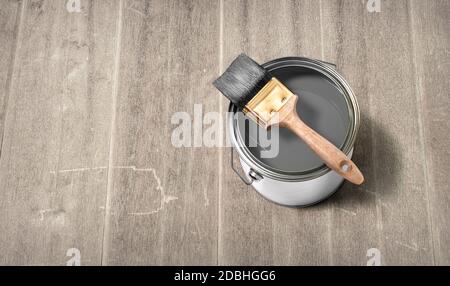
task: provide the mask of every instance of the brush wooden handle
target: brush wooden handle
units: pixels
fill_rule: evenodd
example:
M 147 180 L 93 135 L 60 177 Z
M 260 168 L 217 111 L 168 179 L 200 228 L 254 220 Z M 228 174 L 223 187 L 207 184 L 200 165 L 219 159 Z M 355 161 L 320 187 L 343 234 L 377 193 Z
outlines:
M 364 182 L 364 177 L 358 168 L 344 153 L 323 137 L 304 123 L 299 117 L 296 110 L 296 105 L 298 97 L 296 95 L 287 102 L 279 112 L 278 123 L 281 127 L 287 128 L 294 132 L 298 136 L 324 161 L 327 166 L 352 183 L 359 185 Z

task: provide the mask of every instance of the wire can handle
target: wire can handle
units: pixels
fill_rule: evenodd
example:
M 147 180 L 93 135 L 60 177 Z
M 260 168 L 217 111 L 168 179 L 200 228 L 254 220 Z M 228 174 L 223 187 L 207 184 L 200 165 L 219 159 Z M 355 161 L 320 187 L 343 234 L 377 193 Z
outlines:
M 230 164 L 232 169 L 246 185 L 252 185 L 253 183 L 254 182 L 259 180 L 262 179 L 262 176 L 257 173 L 252 169 L 251 168 L 249 172 L 247 175 L 250 179 L 247 178 L 240 174 L 234 165 L 234 147 L 230 147 L 230 155 L 231 153 L 230 159 L 231 157 Z

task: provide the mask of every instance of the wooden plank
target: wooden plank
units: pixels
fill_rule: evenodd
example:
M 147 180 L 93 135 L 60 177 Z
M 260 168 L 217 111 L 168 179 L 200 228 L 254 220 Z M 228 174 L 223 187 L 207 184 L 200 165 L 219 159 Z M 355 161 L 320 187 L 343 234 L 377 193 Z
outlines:
M 115 2 L 81 0 L 80 12 L 69 13 L 65 1 L 25 1 L 16 57 L 17 65 L 13 72 L 8 108 L 5 123 L 5 133 L 0 164 L 0 201 L 2 213 L 0 220 L 0 264 L 40 264 L 65 265 L 70 258 L 65 255 L 70 247 L 80 250 L 81 265 L 100 264 L 103 222 L 107 174 L 109 133 L 111 114 L 111 93 L 116 25 L 118 8 Z
M 355 144 L 353 159 L 364 174 L 365 180 L 364 185 L 358 186 L 345 182 L 340 191 L 331 200 L 333 204 L 331 227 L 332 246 L 330 250 L 335 265 L 367 265 L 367 251 L 372 248 L 381 248 L 380 239 L 379 221 L 377 217 L 376 192 L 376 182 L 374 168 L 374 154 L 372 141 L 377 137 L 386 137 L 382 130 L 372 123 L 373 114 L 371 108 L 367 82 L 368 67 L 367 63 L 368 59 L 365 37 L 366 31 L 365 22 L 368 15 L 365 5 L 354 1 L 321 1 L 324 60 L 335 63 L 339 72 L 346 78 L 355 93 L 360 107 L 361 117 L 361 124 Z
M 219 41 L 219 6 L 217 1 L 175 1 L 156 0 L 152 1 L 124 1 L 123 24 L 119 80 L 113 149 L 113 172 L 108 193 L 108 201 L 103 264 L 122 264 L 215 264 L 217 260 L 217 203 L 216 194 L 218 185 L 217 168 L 218 150 L 214 148 L 199 147 L 195 148 L 176 148 L 171 141 L 171 133 L 180 125 L 170 123 L 175 112 L 186 112 L 193 120 L 195 104 L 202 104 L 203 113 L 218 110 L 219 97 L 215 94 L 211 83 L 218 71 Z
M 433 263 L 430 228 L 430 224 L 428 219 L 427 194 L 424 172 L 424 161 L 422 140 L 420 130 L 419 112 L 415 84 L 414 68 L 408 1 L 383 1 L 382 12 L 367 17 L 366 45 L 368 49 L 368 90 L 374 116 L 372 120 L 374 125 L 384 132 L 384 136 L 374 137 L 373 144 L 375 162 L 374 163 L 376 186 L 376 191 L 379 196 L 379 204 L 381 211 L 383 239 L 382 255 L 386 265 L 427 265 Z
M 361 187 L 376 195 L 377 220 L 373 213 L 373 201 L 369 200 L 370 207 L 363 211 L 370 216 L 359 220 L 355 229 L 350 225 L 350 221 L 339 221 L 332 228 L 341 228 L 339 232 L 350 231 L 354 233 L 351 237 L 342 236 L 333 248 L 337 256 L 342 258 L 346 255 L 339 246 L 345 245 L 350 254 L 356 250 L 360 253 L 351 254 L 356 259 L 357 255 L 365 255 L 360 251 L 372 244 L 381 251 L 381 260 L 383 265 L 412 265 L 433 263 L 429 220 L 428 215 L 426 182 L 424 177 L 423 150 L 418 106 L 415 87 L 415 76 L 410 27 L 408 1 L 382 1 L 381 13 L 370 13 L 364 10 L 366 3 L 361 2 L 362 9 L 353 7 L 354 2 L 339 1 L 335 5 L 337 12 L 334 16 L 338 22 L 338 29 L 349 37 L 362 37 L 355 46 L 343 44 L 345 39 L 340 40 L 342 44 L 337 46 L 338 65 L 348 66 L 343 72 L 355 76 L 353 85 L 363 94 L 359 96 L 363 114 L 363 120 L 368 126 L 362 128 L 360 136 L 367 152 L 365 157 L 368 179 L 367 184 Z M 351 258 L 344 258 L 345 264 L 358 264 L 360 260 L 356 261 Z M 360 28 L 344 23 L 356 20 L 361 24 Z M 346 238 L 354 241 L 356 248 L 342 242 Z M 378 241 L 374 238 L 377 233 L 373 228 L 378 228 L 382 235 Z M 364 236 L 364 242 L 355 238 Z M 352 69 L 357 64 L 362 67 Z M 365 240 L 372 238 L 370 244 Z M 360 205 L 364 205 L 361 198 Z
M 448 220 L 450 216 L 450 182 L 448 174 L 450 167 L 450 144 L 448 135 L 450 131 L 449 115 L 450 103 L 449 91 L 450 85 L 448 78 L 450 71 L 450 60 L 449 56 L 450 38 L 448 31 L 450 24 L 450 5 L 449 1 L 411 1 L 410 6 L 410 18 L 412 22 L 413 50 L 415 54 L 417 73 L 417 91 L 419 98 L 419 111 L 421 115 L 425 149 L 425 155 L 427 171 L 426 175 L 428 180 L 430 219 L 432 226 L 435 263 L 439 265 L 450 265 L 450 231 L 448 227 Z
M 14 60 L 18 31 L 21 17 L 20 16 L 22 2 L 13 0 L 8 0 L 0 6 L 0 49 L 3 53 L 0 53 L 0 157 L 1 155 L 1 150 L 4 127 L 4 122 L 6 110 L 8 102 L 11 79 L 12 72 L 14 64 Z
M 229 167 L 229 150 L 224 150 L 220 176 L 223 178 L 220 191 L 219 250 L 219 264 L 230 265 L 311 264 L 327 264 L 331 262 L 328 252 L 330 242 L 328 234 L 329 229 L 329 212 L 326 203 L 309 208 L 302 209 L 288 208 L 276 205 L 263 199 L 251 187 L 245 186 Z M 223 1 L 223 55 L 222 64 L 225 68 L 239 53 L 245 52 L 261 63 L 279 57 L 297 55 L 321 59 L 320 25 L 320 12 L 319 1 L 264 1 L 263 5 L 258 1 Z M 228 103 L 224 99 L 222 109 L 227 111 Z

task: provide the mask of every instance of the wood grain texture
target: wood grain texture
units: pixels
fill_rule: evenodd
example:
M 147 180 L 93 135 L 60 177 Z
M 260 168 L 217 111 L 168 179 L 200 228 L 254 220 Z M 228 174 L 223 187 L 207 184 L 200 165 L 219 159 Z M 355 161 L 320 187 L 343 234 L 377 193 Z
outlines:
M 352 88 L 358 100 L 361 114 L 361 123 L 355 144 L 354 153 L 352 158 L 361 169 L 365 177 L 365 182 L 360 187 L 345 182 L 341 188 L 331 200 L 332 207 L 331 216 L 331 229 L 332 245 L 330 249 L 333 265 L 367 265 L 367 251 L 372 248 L 380 249 L 382 245 L 381 240 L 381 217 L 377 214 L 376 193 L 377 192 L 374 166 L 376 155 L 373 150 L 373 137 L 383 137 L 387 138 L 382 129 L 377 126 L 372 119 L 373 115 L 372 106 L 368 89 L 368 47 L 366 41 L 366 29 L 365 20 L 369 15 L 363 2 L 347 1 L 321 1 L 323 56 L 324 60 L 335 63 L 339 72 L 344 76 Z
M 11 78 L 14 65 L 14 61 L 17 42 L 17 38 L 21 15 L 22 1 L 8 0 L 3 3 L 0 7 L 0 50 L 2 51 L 0 54 L 0 157 L 1 155 L 1 150 L 4 126 L 5 115 L 9 97 Z
M 195 131 L 187 135 L 191 140 L 192 145 L 201 146 L 202 112 L 218 111 L 219 98 L 213 89 L 212 82 L 218 72 L 219 6 L 217 1 L 124 1 L 123 24 L 117 109 L 117 117 L 115 126 L 113 160 L 113 172 L 111 188 L 108 192 L 109 205 L 106 225 L 103 263 L 108 265 L 123 264 L 161 264 L 165 265 L 180 264 L 215 264 L 217 260 L 217 194 L 218 182 L 217 171 L 218 149 L 201 147 L 176 148 L 171 141 L 171 133 L 181 124 L 172 118 L 176 112 L 184 112 Z
M 282 207 L 269 202 L 260 197 L 252 188 L 244 185 L 229 167 L 229 150 L 223 150 L 222 179 L 220 200 L 219 241 L 219 264 L 257 265 L 278 264 L 330 264 L 329 249 L 330 242 L 328 234 L 329 228 L 329 214 L 326 203 L 313 208 L 299 209 Z M 264 6 L 258 1 L 223 1 L 223 52 L 222 65 L 226 67 L 239 53 L 244 52 L 261 63 L 278 57 L 300 55 L 321 59 L 321 42 L 317 40 L 320 33 L 320 12 L 319 1 L 264 1 Z M 227 102 L 223 101 L 223 110 L 227 110 Z
M 345 231 L 361 235 L 369 234 L 370 245 L 363 239 L 349 239 L 344 235 L 338 237 L 333 248 L 334 253 L 335 260 L 347 264 L 354 264 L 358 249 L 359 254 L 371 245 L 381 250 L 382 264 L 386 265 L 409 264 L 433 264 L 430 230 L 429 211 L 427 204 L 427 190 L 424 175 L 424 166 L 423 145 L 421 141 L 419 113 L 415 85 L 415 75 L 409 12 L 407 1 L 383 1 L 380 13 L 369 13 L 363 3 L 357 8 L 353 1 L 338 1 L 334 2 L 322 1 L 325 13 L 334 19 L 336 33 L 323 33 L 336 39 L 338 45 L 328 47 L 327 51 L 336 56 L 338 66 L 342 65 L 344 74 L 349 76 L 351 85 L 355 87 L 362 109 L 363 120 L 360 134 L 362 145 L 368 148 L 367 154 L 360 153 L 369 170 L 367 184 L 360 188 L 368 194 L 361 194 L 357 205 L 361 205 L 363 196 L 368 197 L 368 206 L 363 210 L 369 217 L 358 217 L 358 212 L 354 212 L 357 226 L 350 224 L 351 220 L 342 220 L 337 216 L 333 229 L 339 233 Z M 373 201 L 369 195 L 376 197 L 376 215 L 374 214 Z M 350 257 L 342 252 L 346 249 L 350 251 Z M 352 241 L 353 247 L 342 240 Z M 348 200 L 343 204 L 350 204 L 355 201 Z M 343 249 L 340 244 L 348 246 Z M 344 189 L 340 194 L 344 197 Z
M 431 239 L 427 191 L 424 173 L 424 148 L 420 132 L 420 122 L 418 116 L 418 95 L 415 87 L 416 81 L 414 68 L 413 45 L 410 30 L 410 16 L 407 1 L 383 1 L 382 12 L 367 17 L 366 24 L 366 44 L 368 48 L 367 61 L 369 78 L 368 83 L 368 90 L 373 117 L 372 121 L 384 131 L 385 136 L 378 136 L 373 138 L 374 168 L 378 201 L 381 212 L 381 224 L 383 237 L 382 255 L 386 265 L 426 265 L 433 264 L 433 256 Z
M 448 172 L 450 168 L 449 118 L 450 99 L 449 92 L 450 2 L 443 0 L 382 0 L 380 13 L 368 13 L 365 1 L 339 0 L 264 1 L 252 0 L 114 0 L 106 1 L 80 0 L 81 11 L 68 12 L 65 1 L 37 0 L 5 0 L 0 8 L 0 191 L 0 265 L 64 265 L 69 258 L 65 255 L 69 248 L 79 248 L 83 265 L 367 265 L 367 251 L 373 247 L 381 250 L 381 265 L 450 265 L 449 205 L 450 201 Z M 210 84 L 241 51 L 261 62 L 284 56 L 303 56 L 335 63 L 355 92 L 361 109 L 362 120 L 352 160 L 361 168 L 366 180 L 360 187 L 345 182 L 338 193 L 321 204 L 301 209 L 281 207 L 265 200 L 239 179 L 229 166 L 229 148 L 205 147 L 202 137 L 214 123 L 202 117 L 210 112 L 226 113 L 229 103 Z M 180 126 L 179 118 L 186 118 L 191 125 L 190 147 L 175 148 L 172 138 Z
M 419 117 L 422 121 L 422 135 L 425 148 L 427 187 L 429 191 L 428 204 L 432 228 L 435 264 L 440 265 L 450 265 L 450 231 L 448 226 L 450 215 L 450 182 L 448 174 L 450 167 L 450 143 L 449 139 L 450 129 L 450 83 L 448 76 L 450 69 L 450 35 L 448 31 L 450 24 L 450 1 L 413 1 L 409 3 L 413 42 L 413 49 L 415 53 L 416 73 L 416 86 L 419 100 L 418 113 Z
M 78 248 L 81 253 L 81 264 L 100 264 L 104 205 L 108 156 L 109 131 L 111 115 L 111 85 L 117 8 L 114 2 L 82 1 L 81 13 L 68 13 L 64 1 L 24 1 L 23 14 L 16 54 L 16 65 L 12 75 L 11 90 L 5 122 L 5 133 L 0 163 L 0 191 L 1 227 L 0 238 L 0 264 L 29 265 L 40 264 L 64 265 L 67 260 L 66 251 L 70 248 Z

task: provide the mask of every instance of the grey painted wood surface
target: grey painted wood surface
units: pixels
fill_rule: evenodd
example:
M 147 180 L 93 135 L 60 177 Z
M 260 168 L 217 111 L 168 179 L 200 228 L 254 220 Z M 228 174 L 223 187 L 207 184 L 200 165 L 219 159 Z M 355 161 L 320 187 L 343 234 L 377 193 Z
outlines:
M 422 122 L 422 131 L 423 143 L 425 147 L 425 164 L 428 194 L 428 204 L 430 219 L 435 263 L 439 265 L 450 265 L 450 236 L 448 224 L 450 216 L 450 192 L 448 171 L 450 170 L 450 142 L 449 138 L 450 122 L 450 82 L 446 76 L 450 69 L 450 39 L 448 31 L 449 23 L 448 16 L 450 12 L 450 3 L 446 1 L 412 1 L 410 5 L 412 28 L 412 36 L 415 56 L 414 58 L 416 70 L 416 85 L 419 107 L 418 114 Z
M 424 162 L 424 147 L 420 133 L 421 125 L 417 99 L 413 50 L 408 1 L 383 1 L 381 13 L 368 14 L 365 6 L 356 7 L 352 1 L 323 2 L 325 13 L 336 25 L 334 31 L 324 33 L 324 43 L 330 34 L 334 42 L 326 50 L 336 57 L 335 61 L 342 72 L 349 80 L 360 100 L 363 120 L 360 135 L 362 150 L 358 151 L 358 142 L 355 156 L 362 155 L 367 177 L 367 183 L 357 189 L 355 200 L 347 199 L 344 191 L 337 196 L 344 209 L 353 208 L 353 218 L 341 217 L 336 211 L 333 217 L 338 225 L 331 226 L 335 231 L 342 234 L 337 236 L 337 244 L 333 247 L 337 252 L 335 259 L 345 264 L 353 264 L 356 257 L 364 254 L 364 248 L 369 249 L 371 245 L 381 250 L 383 264 L 433 264 L 433 253 L 430 234 L 431 224 L 429 220 L 428 193 L 424 176 L 424 166 L 418 162 Z M 343 247 L 339 247 L 339 241 L 344 242 Z M 349 234 L 353 234 L 353 239 L 349 239 Z M 364 203 L 364 208 L 357 207 Z M 325 24 L 327 28 L 334 26 Z
M 81 251 L 81 264 L 126 265 L 228 264 L 329 265 L 367 265 L 369 249 L 380 249 L 382 265 L 450 265 L 449 202 L 449 82 L 446 76 L 450 71 L 448 34 L 450 5 L 445 1 L 381 1 L 381 13 L 368 13 L 365 1 L 336 0 L 268 1 L 183 1 L 142 0 L 80 1 L 80 11 L 68 12 L 65 1 L 7 0 L 0 9 L 0 132 L 2 140 L 0 158 L 0 264 L 21 265 L 47 264 L 65 265 L 67 249 L 76 248 Z M 362 123 L 353 158 L 366 175 L 366 183 L 359 187 L 345 183 L 337 194 L 321 204 L 303 209 L 285 208 L 266 201 L 243 183 L 230 169 L 228 148 L 207 147 L 177 148 L 172 145 L 172 134 L 180 126 L 176 116 L 193 116 L 195 108 L 224 114 L 229 105 L 210 84 L 242 50 L 261 62 L 282 56 L 299 55 L 334 62 L 357 94 L 362 114 Z M 202 118 L 195 118 L 191 143 L 196 145 L 209 124 L 201 127 Z
M 71 248 L 80 249 L 84 264 L 99 264 L 101 260 L 102 233 L 104 218 L 103 211 L 107 178 L 108 149 L 111 112 L 111 99 L 115 33 L 118 9 L 115 3 L 83 1 L 81 13 L 67 13 L 66 6 L 56 1 L 23 1 L 17 45 L 15 52 L 16 64 L 12 73 L 0 164 L 0 201 L 1 207 L 0 264 L 55 264 L 64 265 L 67 260 L 66 251 Z
M 0 6 L 0 40 L 0 50 L 2 51 L 0 54 L 0 155 L 1 153 L 2 138 L 3 136 L 5 115 L 8 102 L 11 79 L 14 63 L 15 52 L 17 41 L 16 37 L 18 33 L 21 9 L 21 2 L 18 1 L 8 0 Z
M 425 183 L 424 172 L 423 139 L 420 135 L 421 123 L 418 116 L 418 107 L 412 46 L 409 9 L 407 1 L 392 1 L 384 3 L 384 8 L 378 17 L 369 18 L 367 22 L 368 26 L 367 44 L 368 48 L 368 71 L 371 75 L 368 87 L 368 92 L 371 98 L 374 123 L 384 130 L 385 136 L 378 136 L 373 138 L 373 149 L 376 156 L 374 163 L 376 192 L 379 196 L 379 206 L 381 210 L 382 248 L 386 264 L 433 264 L 433 259 L 430 232 L 429 209 L 427 205 L 428 193 Z M 399 103 L 401 103 L 401 112 L 399 112 Z
M 218 110 L 219 99 L 215 94 L 211 82 L 218 73 L 219 4 L 213 1 L 124 1 L 122 19 L 120 71 L 118 81 L 115 127 L 112 141 L 113 151 L 110 164 L 112 173 L 108 196 L 109 201 L 106 220 L 104 254 L 103 264 L 217 264 L 217 195 L 218 183 L 217 162 L 219 154 L 217 148 L 175 148 L 171 141 L 171 133 L 180 124 L 174 115 L 178 112 L 184 112 L 193 119 L 195 104 L 205 112 Z M 201 143 L 201 130 L 192 136 L 192 145 Z

